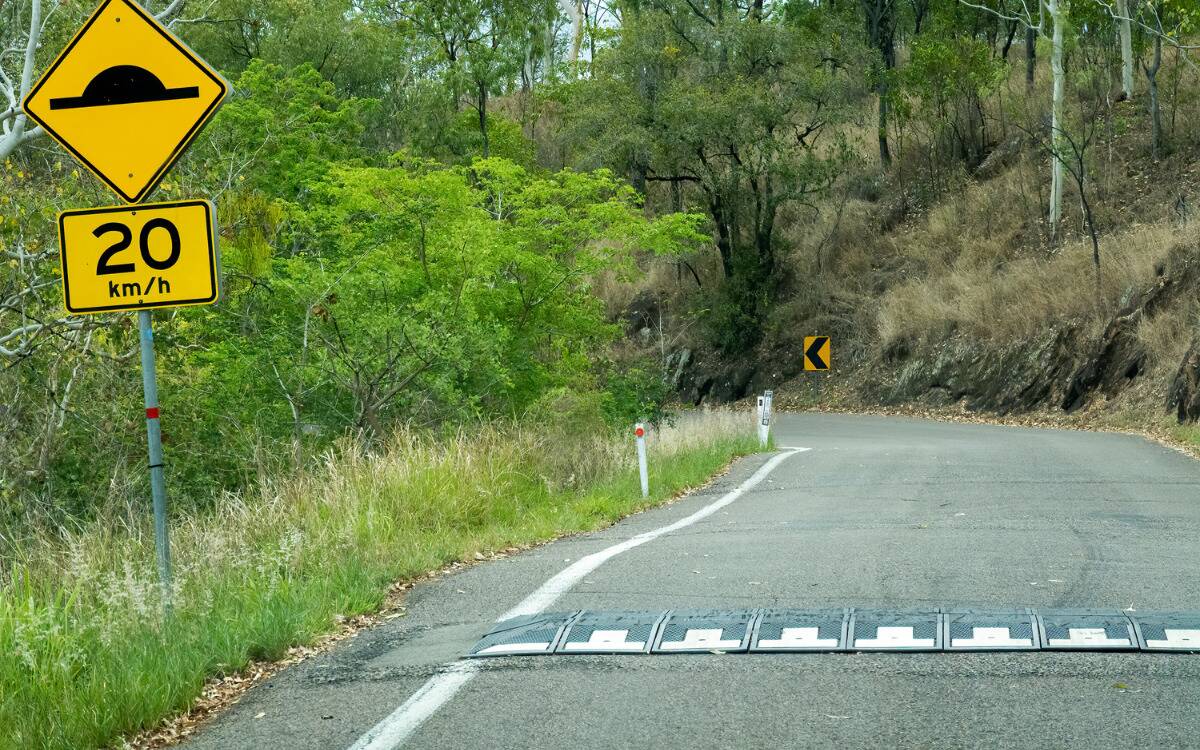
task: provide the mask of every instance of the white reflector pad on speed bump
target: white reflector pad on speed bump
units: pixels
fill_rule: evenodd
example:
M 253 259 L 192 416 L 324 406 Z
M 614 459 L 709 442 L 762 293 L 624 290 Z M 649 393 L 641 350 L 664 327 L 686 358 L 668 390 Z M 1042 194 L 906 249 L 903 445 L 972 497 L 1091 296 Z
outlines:
M 802 627 L 788 628 L 781 628 L 780 638 L 774 639 L 760 639 L 756 645 L 757 648 L 768 649 L 786 649 L 790 648 L 805 649 L 833 649 L 839 646 L 839 638 L 820 638 L 820 627 Z
M 1011 632 L 1009 627 L 973 627 L 971 638 L 954 638 L 950 644 L 955 647 L 974 648 L 1032 648 L 1034 644 L 1031 638 L 1010 638 Z
M 912 626 L 881 626 L 876 629 L 876 638 L 859 638 L 855 640 L 855 648 L 933 648 L 936 644 L 936 638 L 916 638 L 915 633 L 916 628 Z

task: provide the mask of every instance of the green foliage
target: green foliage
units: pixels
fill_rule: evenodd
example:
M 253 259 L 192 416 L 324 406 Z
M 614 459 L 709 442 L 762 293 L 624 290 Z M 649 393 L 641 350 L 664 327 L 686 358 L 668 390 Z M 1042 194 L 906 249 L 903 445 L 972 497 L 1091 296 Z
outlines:
M 711 327 L 730 332 L 716 341 L 727 351 L 737 352 L 756 344 L 760 329 L 759 289 L 772 299 L 780 279 L 776 262 L 782 243 L 774 224 L 781 208 L 803 202 L 825 190 L 845 166 L 850 152 L 834 138 L 832 148 L 815 147 L 825 130 L 846 116 L 849 79 L 824 61 L 840 56 L 843 46 L 837 35 L 818 34 L 805 24 L 780 24 L 731 13 L 718 23 L 687 3 L 662 3 L 626 16 L 619 42 L 596 58 L 593 79 L 566 87 L 560 95 L 573 117 L 573 141 L 583 163 L 616 163 L 631 172 L 636 183 L 675 182 L 686 205 L 706 212 L 725 275 L 724 301 L 735 308 Z
M 222 70 L 238 75 L 262 59 L 289 69 L 308 64 L 343 92 L 358 96 L 379 97 L 387 92 L 396 66 L 405 64 L 406 38 L 381 24 L 376 13 L 354 5 L 348 0 L 210 0 L 203 9 L 209 22 L 188 25 L 184 29 L 187 39 L 202 57 Z
M 490 156 L 505 159 L 525 168 L 533 168 L 535 164 L 535 146 L 523 133 L 520 124 L 502 116 L 493 114 L 487 118 L 487 130 Z M 443 136 L 448 157 L 453 161 L 468 163 L 483 151 L 483 142 L 478 123 L 478 114 L 473 110 L 459 113 L 452 125 Z
M 257 477 L 298 465 L 348 431 L 377 442 L 402 424 L 433 425 L 522 413 L 549 390 L 603 388 L 606 351 L 619 330 L 607 322 L 590 283 L 601 271 L 632 277 L 637 254 L 683 255 L 704 241 L 696 215 L 647 219 L 633 190 L 608 171 L 546 173 L 534 167 L 532 147 L 516 123 L 495 115 L 488 120 L 493 158 L 433 161 L 403 152 L 387 158 L 372 149 L 368 131 L 379 115 L 379 102 L 345 95 L 308 64 L 291 68 L 252 59 L 234 83 L 235 94 L 162 190 L 164 196 L 214 195 L 218 206 L 223 254 L 222 300 L 216 306 L 156 317 L 163 426 L 173 505 L 179 511 L 207 504 L 218 491 L 246 486 Z M 137 383 L 136 333 L 128 315 L 98 317 L 35 341 L 28 356 L 15 358 L 0 387 L 5 395 L 0 501 L 17 529 L 34 519 L 120 512 L 126 497 L 144 492 L 144 430 Z M 64 157 L 37 161 L 30 154 L 0 172 L 8 188 L 0 196 L 0 249 L 27 254 L 0 267 L 0 292 L 25 300 L 18 322 L 58 316 L 53 215 L 63 207 L 103 201 L 98 189 Z M 469 155 L 471 111 L 456 116 Z
M 252 659 L 272 659 L 335 628 L 338 620 L 377 610 L 393 584 L 480 554 L 601 527 L 701 483 L 737 455 L 757 450 L 748 418 L 722 419 L 716 414 L 685 429 L 651 433 L 651 498 L 642 501 L 629 433 L 584 432 L 578 424 L 542 420 L 534 427 L 478 430 L 437 441 L 400 432 L 373 457 L 347 446 L 318 469 L 259 485 L 252 493 L 222 497 L 210 513 L 174 528 L 175 581 L 172 616 L 164 621 L 154 562 L 153 534 L 139 521 L 132 532 L 96 527 L 47 535 L 26 545 L 18 559 L 8 559 L 0 594 L 0 747 L 74 750 L 110 746 L 120 735 L 144 728 L 185 707 L 202 692 L 207 677 L 243 670 Z M 584 403 L 565 410 L 567 416 L 597 413 Z
M 695 222 L 682 217 L 652 222 L 639 211 L 633 191 L 607 172 L 540 175 L 498 157 L 458 168 L 398 155 L 389 166 L 330 165 L 323 178 L 303 183 L 303 201 L 268 201 L 261 193 L 237 192 L 224 202 L 231 235 L 226 297 L 220 305 L 175 318 L 160 331 L 162 386 L 172 483 L 186 497 L 203 497 L 216 488 L 242 486 L 254 475 L 275 470 L 350 431 L 378 441 L 403 423 L 433 424 L 521 413 L 548 391 L 564 388 L 586 390 L 603 386 L 603 372 L 595 366 L 616 334 L 590 290 L 591 279 L 604 269 L 631 273 L 630 252 L 677 252 L 696 238 Z
M 647 359 L 617 363 L 610 367 L 604 379 L 602 410 L 608 423 L 618 428 L 625 428 L 639 420 L 659 425 L 668 419 L 667 407 L 672 397 L 670 385 L 662 370 L 661 364 Z
M 987 43 L 957 35 L 920 37 L 911 43 L 911 60 L 896 73 L 899 85 L 891 87 L 893 106 L 900 129 L 914 136 L 920 149 L 943 155 L 945 160 L 964 164 L 969 168 L 975 167 L 983 160 L 989 145 L 988 123 L 984 111 L 984 101 L 998 89 L 1007 77 L 1008 68 L 1004 61 L 996 57 Z M 930 183 L 936 182 L 938 175 L 930 173 Z M 936 167 L 926 159 L 931 172 Z
M 375 101 L 343 96 L 307 62 L 291 70 L 255 59 L 234 83 L 234 94 L 209 129 L 201 147 L 189 157 L 204 182 L 230 188 L 230 178 L 269 195 L 294 198 L 315 181 L 320 180 L 334 163 L 361 161 L 367 156 L 362 143 L 367 118 L 377 105 Z

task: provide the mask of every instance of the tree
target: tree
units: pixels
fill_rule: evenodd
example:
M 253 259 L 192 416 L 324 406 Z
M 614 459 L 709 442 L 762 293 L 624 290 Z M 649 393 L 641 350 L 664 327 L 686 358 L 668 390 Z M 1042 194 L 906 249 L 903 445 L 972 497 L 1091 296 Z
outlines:
M 837 38 L 769 17 L 756 17 L 754 8 L 723 0 L 706 2 L 658 0 L 626 14 L 618 43 L 596 56 L 592 79 L 574 86 L 569 97 L 578 147 L 585 163 L 610 163 L 644 176 L 648 186 L 665 185 L 677 190 L 682 206 L 694 205 L 707 212 L 725 277 L 724 296 L 715 304 L 710 323 L 718 342 L 728 351 L 740 351 L 757 342 L 761 317 L 779 282 L 777 218 L 784 207 L 800 204 L 824 190 L 839 173 L 848 152 L 827 132 L 846 115 L 850 90 L 839 69 L 827 63 L 845 52 L 831 46 Z
M 1064 65 L 1064 32 L 1068 22 L 1069 0 L 1038 0 L 1036 20 L 1029 6 L 1022 4 L 1022 11 L 1010 11 L 1002 6 L 998 8 L 974 3 L 967 0 L 958 0 L 964 5 L 993 14 L 1003 19 L 1018 21 L 1041 36 L 1048 36 L 1051 44 L 1051 112 L 1050 137 L 1054 142 L 1051 149 L 1051 176 L 1048 207 L 1048 222 L 1052 239 L 1057 236 L 1062 210 L 1063 171 L 1064 165 L 1059 155 L 1066 152 L 1065 145 L 1056 139 L 1060 138 L 1064 121 L 1065 70 Z M 1044 22 L 1046 16 L 1050 17 L 1051 27 L 1048 34 Z M 1032 67 L 1028 68 L 1031 82 Z
M 1200 7 L 1192 0 L 1136 0 L 1131 8 L 1128 1 L 1111 6 L 1102 0 L 1096 0 L 1100 5 L 1118 24 L 1122 31 L 1122 52 L 1124 65 L 1125 28 L 1135 25 L 1150 38 L 1151 53 L 1149 62 L 1142 62 L 1142 69 L 1148 83 L 1150 123 L 1153 159 L 1161 158 L 1164 147 L 1157 76 L 1162 62 L 1162 47 L 1164 43 L 1181 51 L 1187 51 L 1194 48 L 1181 40 L 1200 26 Z M 1127 64 L 1132 68 L 1132 57 Z
M 605 172 L 535 176 L 503 159 L 478 160 L 468 168 L 447 169 L 428 162 L 402 162 L 386 167 L 339 168 L 314 189 L 314 202 L 295 216 L 303 233 L 311 236 L 311 249 L 279 265 L 277 292 L 296 300 L 287 304 L 290 320 L 262 332 L 277 342 L 261 348 L 282 353 L 314 343 L 305 391 L 320 394 L 329 418 L 379 437 L 402 416 L 418 415 L 430 419 L 521 410 L 549 389 L 587 380 L 598 351 L 614 335 L 589 287 L 589 279 L 601 270 L 622 267 L 632 249 L 674 253 L 698 240 L 694 220 L 646 220 L 637 209 L 632 191 Z M 318 254 L 324 261 L 316 266 L 308 255 Z
M 453 0 L 449 2 L 430 0 L 395 0 L 393 13 L 412 27 L 429 44 L 429 53 L 439 60 L 430 66 L 442 79 L 449 93 L 452 111 L 458 111 L 465 95 L 471 99 L 475 110 L 484 158 L 490 155 L 488 122 L 490 98 L 524 74 L 529 84 L 532 40 L 544 29 L 552 25 L 558 11 L 553 0 L 529 3 L 512 0 Z
M 891 161 L 887 132 L 888 125 L 890 76 L 896 65 L 895 35 L 896 29 L 896 17 L 894 0 L 860 0 L 864 15 L 868 43 L 879 55 L 872 63 L 870 75 L 878 98 L 878 113 L 877 136 L 881 165 L 886 169 L 890 167 Z
M 1117 19 L 1120 43 L 1122 64 L 1122 92 L 1125 99 L 1133 99 L 1133 79 L 1134 63 L 1132 47 L 1132 33 L 1128 10 L 1128 0 L 1117 0 L 1116 4 L 1117 10 Z

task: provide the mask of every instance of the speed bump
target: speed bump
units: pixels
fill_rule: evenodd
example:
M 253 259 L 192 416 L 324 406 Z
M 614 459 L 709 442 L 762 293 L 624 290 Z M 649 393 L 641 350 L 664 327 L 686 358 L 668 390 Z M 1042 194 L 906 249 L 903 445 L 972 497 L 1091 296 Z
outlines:
M 1024 609 L 982 610 L 962 608 L 914 609 L 804 609 L 768 608 L 728 610 L 604 611 L 581 610 L 516 617 L 497 624 L 465 654 L 469 657 L 553 654 L 638 654 L 687 653 L 1021 651 L 1056 650 L 1200 653 L 1200 612 L 1137 612 L 1091 609 Z
M 556 653 L 599 654 L 628 653 L 648 653 L 661 625 L 669 614 L 663 611 L 651 612 L 609 611 L 600 612 L 584 611 L 568 625 L 566 631 L 556 649 Z
M 1178 651 L 1195 652 L 1200 651 L 1200 613 L 1131 613 L 1129 616 L 1134 625 L 1140 648 L 1144 650 L 1159 651 Z
M 850 616 L 850 609 L 807 610 L 789 609 L 765 609 L 762 614 L 752 636 L 749 651 L 754 652 L 772 652 L 840 651 L 845 649 Z
M 752 627 L 759 614 L 758 610 L 684 610 L 668 614 L 652 647 L 653 653 L 664 653 L 743 652 L 747 650 Z
M 473 657 L 519 655 L 548 654 L 552 652 L 569 624 L 578 616 L 579 611 L 520 616 L 498 623 L 466 654 Z
M 1037 615 L 1044 649 L 1093 650 L 1137 650 L 1138 642 L 1132 623 L 1126 615 L 1119 611 L 1113 610 L 1076 609 L 1048 611 Z

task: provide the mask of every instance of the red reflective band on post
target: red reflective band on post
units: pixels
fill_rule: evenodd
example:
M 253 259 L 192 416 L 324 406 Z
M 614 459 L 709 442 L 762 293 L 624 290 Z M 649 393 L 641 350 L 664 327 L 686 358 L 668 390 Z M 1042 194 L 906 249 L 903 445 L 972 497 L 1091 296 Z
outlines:
M 159 419 L 159 410 L 156 406 L 152 408 L 146 408 L 146 415 L 147 419 Z

